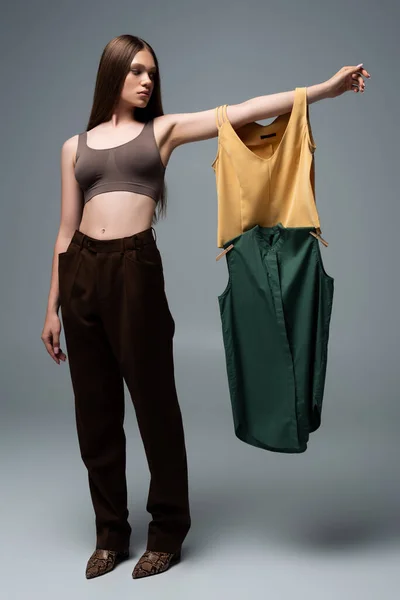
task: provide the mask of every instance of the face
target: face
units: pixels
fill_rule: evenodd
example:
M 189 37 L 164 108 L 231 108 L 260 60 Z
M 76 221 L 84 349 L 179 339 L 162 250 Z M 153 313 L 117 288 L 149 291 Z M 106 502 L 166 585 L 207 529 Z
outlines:
M 135 56 L 132 61 L 129 72 L 126 77 L 121 96 L 123 100 L 135 106 L 146 106 L 148 102 L 154 87 L 154 79 L 156 68 L 152 54 L 147 50 L 140 50 Z M 142 94 L 139 92 L 148 92 L 149 95 Z

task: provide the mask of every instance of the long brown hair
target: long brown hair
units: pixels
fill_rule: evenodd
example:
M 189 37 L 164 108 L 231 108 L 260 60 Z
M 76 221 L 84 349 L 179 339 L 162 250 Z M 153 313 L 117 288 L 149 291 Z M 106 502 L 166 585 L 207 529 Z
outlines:
M 125 79 L 129 71 L 131 63 L 136 53 L 142 50 L 148 50 L 152 54 L 156 67 L 156 71 L 154 75 L 154 87 L 148 103 L 145 107 L 134 107 L 135 118 L 143 124 L 153 118 L 164 114 L 162 105 L 160 83 L 159 67 L 157 58 L 153 49 L 144 39 L 128 34 L 124 34 L 111 39 L 105 47 L 100 58 L 96 79 L 92 106 L 86 132 L 98 125 L 111 119 L 113 109 L 119 99 Z M 157 205 L 157 213 L 153 217 L 152 225 L 156 223 L 160 216 L 164 216 L 166 212 L 167 196 L 167 189 L 165 181 Z

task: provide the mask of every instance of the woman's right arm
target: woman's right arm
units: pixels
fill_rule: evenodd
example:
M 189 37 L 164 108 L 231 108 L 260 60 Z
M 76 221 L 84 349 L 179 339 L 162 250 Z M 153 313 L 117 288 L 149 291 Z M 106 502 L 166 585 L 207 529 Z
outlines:
M 61 209 L 60 224 L 54 247 L 52 263 L 51 280 L 44 326 L 42 331 L 41 338 L 48 352 L 56 363 L 60 365 L 60 359 L 66 361 L 66 356 L 60 347 L 61 322 L 58 315 L 59 305 L 58 254 L 66 251 L 74 232 L 79 226 L 82 216 L 83 205 L 82 198 L 82 192 L 75 178 L 74 167 L 78 138 L 77 134 L 64 142 L 61 151 Z

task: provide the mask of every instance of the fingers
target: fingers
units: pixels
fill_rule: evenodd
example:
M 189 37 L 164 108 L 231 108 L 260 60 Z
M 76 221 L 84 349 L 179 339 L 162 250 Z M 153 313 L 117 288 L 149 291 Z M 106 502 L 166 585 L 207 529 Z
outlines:
M 60 350 L 59 334 L 58 333 L 54 333 L 53 336 L 53 348 L 54 354 L 58 356 L 58 354 Z
M 53 339 L 53 348 L 55 357 L 56 357 L 60 360 L 66 361 L 66 356 L 60 347 L 60 338 L 59 333 L 55 333 Z M 59 360 L 58 363 L 59 365 Z
M 43 340 L 45 347 L 48 353 L 57 364 L 59 364 L 59 360 L 54 351 L 53 346 L 50 340 Z
M 67 357 L 60 347 L 59 340 L 58 336 L 54 336 L 54 341 L 51 336 L 44 339 L 42 336 L 42 340 L 48 353 L 54 361 L 59 365 L 61 359 L 64 363 L 66 361 Z
M 356 69 L 360 75 L 364 76 L 369 78 L 370 76 L 369 72 L 363 67 L 363 63 L 361 63 L 355 66 L 349 67 L 351 70 L 355 70 Z
M 61 350 L 61 347 L 58 354 L 57 353 L 58 358 L 64 362 L 66 361 L 67 357 L 65 353 Z
M 365 83 L 363 77 L 370 77 L 369 73 L 366 69 L 362 67 L 362 63 L 354 67 L 351 67 L 352 70 L 357 69 L 356 73 L 352 73 L 352 79 L 355 80 L 351 85 L 355 93 L 359 92 L 363 93 L 365 90 Z
M 359 72 L 356 72 L 358 73 L 352 74 L 352 79 L 354 80 L 351 85 L 353 87 L 353 91 L 357 92 L 361 92 L 361 93 L 365 91 L 365 84 L 363 79 Z

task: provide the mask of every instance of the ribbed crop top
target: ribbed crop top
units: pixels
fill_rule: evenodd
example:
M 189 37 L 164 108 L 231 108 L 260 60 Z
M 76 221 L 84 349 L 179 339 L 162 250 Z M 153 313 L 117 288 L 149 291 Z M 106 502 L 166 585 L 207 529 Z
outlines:
M 320 222 L 315 200 L 315 171 L 314 156 L 316 145 L 312 134 L 307 101 L 307 87 L 296 87 L 291 111 L 280 115 L 269 125 L 263 126 L 256 122 L 250 122 L 235 130 L 229 120 L 226 109 L 227 104 L 215 108 L 218 131 L 218 149 L 216 158 L 211 165 L 216 176 L 218 208 L 217 247 L 222 247 L 230 240 L 258 224 L 264 227 L 274 226 L 279 222 L 286 227 L 315 227 L 321 233 Z M 219 109 L 222 109 L 222 124 L 218 121 Z
M 97 194 L 113 191 L 130 191 L 152 197 L 157 203 L 162 189 L 165 171 L 154 135 L 154 119 L 145 123 L 139 135 L 123 144 L 109 148 L 99 149 L 92 148 L 87 145 L 87 130 L 79 134 L 75 166 L 75 177 L 84 194 L 84 204 Z

